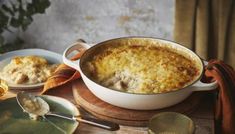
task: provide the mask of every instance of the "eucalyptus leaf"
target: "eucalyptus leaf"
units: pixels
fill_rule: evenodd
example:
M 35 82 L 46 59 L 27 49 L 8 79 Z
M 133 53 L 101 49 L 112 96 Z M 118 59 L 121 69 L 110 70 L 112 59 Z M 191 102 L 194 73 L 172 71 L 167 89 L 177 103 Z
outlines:
M 22 3 L 22 0 L 16 0 L 20 3 Z
M 40 13 L 44 13 L 46 8 L 50 6 L 50 2 L 47 0 L 33 0 L 32 4 L 36 7 L 35 8 L 36 12 Z
M 28 25 L 32 23 L 33 20 L 29 18 L 24 18 L 26 19 L 23 19 L 22 25 L 22 29 L 25 31 L 27 29 Z
M 36 12 L 34 5 L 31 3 L 29 3 L 26 8 L 27 10 L 27 14 L 26 12 L 27 16 L 30 16 Z
M 0 53 L 2 53 L 15 50 L 20 49 L 23 45 L 24 41 L 22 39 L 18 38 L 16 39 L 14 40 L 16 41 L 9 43 L 7 43 L 1 46 L 0 47 Z
M 10 22 L 11 26 L 15 27 L 16 28 L 20 27 L 21 23 L 19 19 L 12 18 Z
M 4 38 L 1 34 L 0 36 L 0 46 L 2 46 L 4 42 Z
M 0 10 L 0 29 L 3 29 L 7 26 L 9 18 L 8 16 L 4 14 L 5 13 Z
M 6 12 L 11 13 L 9 14 L 14 15 L 14 13 L 11 8 L 7 7 L 6 5 L 2 5 L 2 9 Z
M 17 12 L 18 10 L 18 9 L 15 4 L 11 1 L 10 2 L 14 12 Z

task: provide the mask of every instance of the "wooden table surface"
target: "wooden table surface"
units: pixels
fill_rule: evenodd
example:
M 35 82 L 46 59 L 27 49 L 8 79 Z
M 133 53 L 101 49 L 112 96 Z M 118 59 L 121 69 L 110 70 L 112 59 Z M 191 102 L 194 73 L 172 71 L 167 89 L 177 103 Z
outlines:
M 208 97 L 211 96 L 208 94 L 202 101 L 202 102 L 198 108 L 191 114 L 189 116 L 194 122 L 196 126 L 196 130 L 195 134 L 214 134 L 214 109 L 212 97 Z M 76 128 L 75 134 L 147 134 L 147 128 L 145 127 L 136 127 L 124 126 L 120 126 L 120 130 L 116 131 L 109 131 L 105 130 L 81 123 L 77 129 Z M 72 83 L 68 83 L 70 84 L 64 85 L 56 89 L 51 90 L 46 94 L 62 97 L 67 99 L 76 105 L 81 113 L 84 114 L 89 114 L 76 104 L 73 98 L 72 89 Z M 14 97 L 16 96 L 17 91 L 10 90 L 4 96 L 0 97 L 0 101 L 1 101 L 7 98 Z M 26 90 L 28 91 L 38 93 L 40 89 L 36 89 L 38 90 Z

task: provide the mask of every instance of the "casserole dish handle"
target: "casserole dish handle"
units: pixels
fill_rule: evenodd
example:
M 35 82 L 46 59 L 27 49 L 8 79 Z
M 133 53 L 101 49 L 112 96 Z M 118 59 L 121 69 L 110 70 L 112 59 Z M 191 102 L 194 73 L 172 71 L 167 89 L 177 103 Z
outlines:
M 215 81 L 211 83 L 204 83 L 199 80 L 194 84 L 192 86 L 193 90 L 196 91 L 204 91 L 213 90 L 218 87 L 218 85 L 217 81 Z M 202 60 L 204 64 L 205 67 L 208 63 L 207 61 L 203 60 Z
M 194 84 L 193 84 L 191 88 L 193 88 L 194 91 L 206 91 L 213 90 L 218 87 L 218 85 L 217 81 L 215 81 L 211 83 L 204 83 L 199 80 L 200 81 L 198 81 Z
M 79 63 L 80 59 L 76 60 L 72 61 L 74 60 L 70 60 L 69 56 L 73 53 L 72 52 L 76 51 L 76 53 L 74 54 L 82 53 L 86 50 L 90 48 L 91 46 L 86 43 L 79 41 L 74 43 L 66 49 L 63 54 L 63 62 L 67 65 L 79 71 L 81 71 L 79 65 Z

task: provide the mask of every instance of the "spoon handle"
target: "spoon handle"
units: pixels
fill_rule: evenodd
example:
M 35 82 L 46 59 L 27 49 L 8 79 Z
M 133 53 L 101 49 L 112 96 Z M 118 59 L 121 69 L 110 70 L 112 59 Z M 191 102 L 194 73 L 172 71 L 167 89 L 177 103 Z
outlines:
M 78 116 L 73 118 L 76 118 L 77 121 L 88 124 L 98 127 L 112 131 L 118 130 L 119 129 L 119 125 L 115 123 L 107 121 L 102 120 L 89 117 L 85 117 Z
M 65 114 L 57 113 L 48 113 L 47 116 L 54 116 L 59 117 L 65 119 L 72 120 L 88 124 L 98 127 L 112 131 L 118 130 L 119 129 L 119 125 L 115 123 L 111 122 L 98 119 L 90 117 L 84 116 L 83 117 L 79 116 L 74 116 Z

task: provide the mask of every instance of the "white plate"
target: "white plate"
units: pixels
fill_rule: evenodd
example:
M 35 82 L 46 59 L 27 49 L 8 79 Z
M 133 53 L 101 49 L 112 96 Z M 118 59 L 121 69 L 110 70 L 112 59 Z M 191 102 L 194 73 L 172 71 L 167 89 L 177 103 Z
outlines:
M 73 134 L 79 124 L 80 123 L 76 121 L 66 120 L 61 118 L 49 116 L 48 115 L 47 120 L 39 120 L 35 121 L 28 118 L 30 117 L 25 113 L 23 111 L 19 106 L 17 103 L 16 98 L 8 98 L 10 99 L 3 100 L 0 104 L 1 109 L 0 112 L 0 133 L 3 134 L 32 134 L 30 133 L 37 134 L 62 134 L 62 130 L 65 134 Z M 76 106 L 64 98 L 46 95 L 43 95 L 39 97 L 41 97 L 49 104 L 51 112 L 56 113 L 62 113 L 70 115 L 79 116 L 80 114 L 79 110 L 76 107 Z
M 53 64 L 57 64 L 62 63 L 62 55 L 61 55 L 57 53 L 42 49 L 21 49 L 23 50 L 18 50 L 9 52 L 4 54 L 0 56 L 0 71 L 8 64 L 9 64 L 12 58 L 16 56 L 23 56 L 34 55 L 44 57 L 49 63 Z M 18 84 L 8 83 L 9 88 L 12 89 L 32 89 L 41 87 L 45 84 L 44 83 L 32 84 Z

